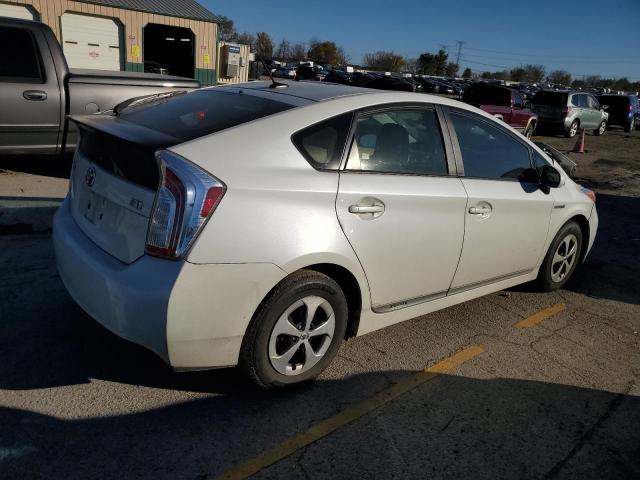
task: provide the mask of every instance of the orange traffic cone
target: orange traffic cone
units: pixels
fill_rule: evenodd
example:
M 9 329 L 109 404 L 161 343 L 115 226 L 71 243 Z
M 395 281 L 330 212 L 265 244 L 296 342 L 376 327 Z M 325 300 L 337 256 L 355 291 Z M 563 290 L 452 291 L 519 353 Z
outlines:
M 578 153 L 584 153 L 585 141 L 585 131 L 586 130 L 582 129 L 582 132 L 574 147 L 573 152 Z

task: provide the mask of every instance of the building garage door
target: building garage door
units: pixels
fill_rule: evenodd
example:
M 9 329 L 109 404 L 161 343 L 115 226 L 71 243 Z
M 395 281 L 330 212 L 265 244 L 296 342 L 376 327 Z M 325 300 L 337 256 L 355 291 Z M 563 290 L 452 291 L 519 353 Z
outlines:
M 64 13 L 61 18 L 63 51 L 70 68 L 83 68 L 107 70 L 121 70 L 121 37 L 119 24 L 113 19 L 70 13 Z
M 6 4 L 0 3 L 0 16 L 8 17 L 13 18 L 17 18 L 31 20 L 37 20 L 36 15 L 28 7 L 17 5 Z

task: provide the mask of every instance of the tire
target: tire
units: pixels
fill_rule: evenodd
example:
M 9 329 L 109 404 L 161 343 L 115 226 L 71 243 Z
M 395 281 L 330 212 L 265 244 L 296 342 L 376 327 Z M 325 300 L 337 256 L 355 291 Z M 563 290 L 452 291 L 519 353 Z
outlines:
M 347 302 L 344 294 L 338 284 L 328 276 L 317 272 L 301 270 L 282 280 L 270 293 L 258 309 L 248 328 L 244 338 L 240 354 L 239 364 L 252 382 L 262 389 L 292 385 L 311 380 L 323 371 L 333 360 L 345 336 L 348 314 Z M 333 331 L 331 331 L 331 313 L 333 313 Z M 310 319 L 309 312 L 314 312 Z
M 602 120 L 599 125 L 599 127 L 595 130 L 593 131 L 594 135 L 599 136 L 604 135 L 605 131 L 606 133 L 607 124 L 606 120 Z
M 630 122 L 624 127 L 624 131 L 627 133 L 628 133 L 632 132 L 635 128 L 635 118 L 632 118 Z
M 577 134 L 580 124 L 580 123 L 576 118 L 571 124 L 569 128 L 565 133 L 565 137 L 569 138 L 573 138 Z
M 531 139 L 534 131 L 535 129 L 535 124 L 529 124 L 526 128 L 523 134 L 526 138 Z
M 543 291 L 547 292 L 559 289 L 570 279 L 581 257 L 582 241 L 582 232 L 577 223 L 573 221 L 568 221 L 559 231 L 552 242 L 540 268 L 539 274 L 537 280 L 538 287 Z

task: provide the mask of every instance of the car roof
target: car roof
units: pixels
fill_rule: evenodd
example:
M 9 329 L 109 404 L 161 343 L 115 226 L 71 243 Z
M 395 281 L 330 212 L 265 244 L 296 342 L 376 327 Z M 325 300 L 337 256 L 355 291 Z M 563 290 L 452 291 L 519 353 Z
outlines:
M 375 90 L 325 82 L 311 81 L 290 81 L 278 79 L 277 83 L 287 86 L 280 88 L 271 88 L 272 83 L 269 81 L 256 81 L 252 82 L 213 87 L 217 89 L 243 90 L 247 90 L 267 92 L 271 94 L 293 97 L 307 100 L 310 102 L 319 102 L 333 99 L 341 97 L 358 95 L 376 93 L 380 92 Z

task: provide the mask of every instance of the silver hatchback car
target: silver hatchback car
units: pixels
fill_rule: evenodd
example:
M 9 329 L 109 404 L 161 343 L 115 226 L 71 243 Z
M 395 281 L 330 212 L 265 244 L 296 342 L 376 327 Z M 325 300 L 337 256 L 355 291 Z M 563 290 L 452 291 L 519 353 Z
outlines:
M 598 224 L 594 193 L 576 184 L 536 145 L 492 116 L 455 100 L 421 94 L 376 91 L 314 82 L 256 83 L 208 88 L 127 107 L 115 114 L 74 117 L 81 137 L 72 168 L 70 193 L 55 218 L 53 239 L 60 275 L 72 297 L 97 321 L 122 337 L 149 348 L 178 371 L 239 365 L 261 387 L 282 386 L 315 378 L 331 361 L 343 340 L 525 282 L 535 281 L 543 291 L 564 286 L 593 244 Z
M 538 128 L 558 131 L 570 138 L 575 136 L 580 129 L 592 130 L 595 135 L 603 135 L 606 130 L 609 115 L 594 96 L 588 93 L 564 91 L 542 91 L 535 94 L 531 102 L 533 111 L 538 115 Z

